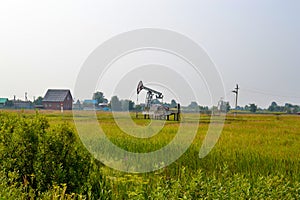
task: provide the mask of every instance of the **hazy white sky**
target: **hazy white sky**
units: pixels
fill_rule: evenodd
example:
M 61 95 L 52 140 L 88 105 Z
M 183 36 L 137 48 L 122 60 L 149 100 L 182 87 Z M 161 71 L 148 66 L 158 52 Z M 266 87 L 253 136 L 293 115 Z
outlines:
M 142 28 L 159 28 L 172 30 L 187 36 L 205 48 L 207 52 L 218 68 L 224 81 L 227 98 L 233 107 L 234 97 L 231 91 L 237 82 L 241 86 L 239 104 L 244 105 L 251 103 L 256 103 L 262 107 L 268 106 L 273 100 L 281 104 L 287 102 L 300 104 L 300 91 L 299 87 L 300 69 L 300 1 L 296 0 L 285 0 L 213 1 L 201 1 L 159 0 L 143 1 L 139 0 L 121 1 L 75 1 L 39 1 L 35 0 L 17 1 L 0 1 L 0 97 L 13 98 L 13 94 L 22 100 L 26 91 L 30 100 L 35 96 L 43 96 L 48 88 L 69 88 L 73 90 L 75 81 L 81 66 L 93 50 L 103 42 L 118 34 L 131 30 Z M 104 91 L 106 95 L 110 91 Z

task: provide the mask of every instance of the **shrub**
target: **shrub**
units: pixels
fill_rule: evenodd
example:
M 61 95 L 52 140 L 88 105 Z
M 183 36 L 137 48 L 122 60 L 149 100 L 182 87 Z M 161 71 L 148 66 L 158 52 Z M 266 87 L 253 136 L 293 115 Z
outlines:
M 106 198 L 110 196 L 110 191 L 103 177 L 100 173 L 99 166 L 94 161 L 92 157 L 82 145 L 76 135 L 74 130 L 70 125 L 66 123 L 50 126 L 46 118 L 38 114 L 32 117 L 21 114 L 0 113 L 0 170 L 4 179 L 9 180 L 10 174 L 14 173 L 14 186 L 19 187 L 28 195 L 31 193 L 38 196 L 51 191 L 63 191 L 67 194 L 78 193 L 90 198 L 99 198 L 101 194 L 105 194 Z

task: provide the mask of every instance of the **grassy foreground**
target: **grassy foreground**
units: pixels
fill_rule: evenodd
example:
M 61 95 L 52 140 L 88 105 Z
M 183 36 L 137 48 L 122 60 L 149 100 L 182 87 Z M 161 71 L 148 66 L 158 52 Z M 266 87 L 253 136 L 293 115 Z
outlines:
M 0 199 L 26 199 L 31 198 L 54 199 L 66 199 L 71 198 L 80 199 L 181 199 L 300 199 L 300 116 L 276 115 L 251 115 L 227 116 L 222 134 L 214 149 L 203 159 L 199 159 L 198 154 L 209 124 L 210 116 L 201 116 L 198 131 L 193 143 L 187 151 L 174 163 L 157 171 L 143 174 L 133 174 L 116 171 L 104 166 L 96 160 L 85 150 L 76 132 L 71 112 L 64 113 L 43 111 L 38 115 L 34 112 L 30 111 L 11 113 L 0 111 L 0 180 Z M 118 146 L 131 152 L 147 152 L 157 150 L 169 143 L 175 136 L 179 126 L 178 122 L 167 122 L 159 134 L 149 139 L 140 139 L 128 136 L 119 129 L 110 113 L 100 113 L 97 116 L 99 123 L 111 141 Z M 141 119 L 134 119 L 136 124 L 147 125 L 150 121 Z M 126 160 L 120 164 L 126 164 Z

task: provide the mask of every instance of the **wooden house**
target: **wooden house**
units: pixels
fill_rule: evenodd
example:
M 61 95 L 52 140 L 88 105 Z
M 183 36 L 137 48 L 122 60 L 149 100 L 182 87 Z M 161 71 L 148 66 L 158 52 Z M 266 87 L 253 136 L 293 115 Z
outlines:
M 66 89 L 48 89 L 48 90 L 44 97 L 42 102 L 43 106 L 44 109 L 55 110 L 61 110 L 63 107 L 63 110 L 70 110 L 72 109 L 73 99 L 70 90 Z

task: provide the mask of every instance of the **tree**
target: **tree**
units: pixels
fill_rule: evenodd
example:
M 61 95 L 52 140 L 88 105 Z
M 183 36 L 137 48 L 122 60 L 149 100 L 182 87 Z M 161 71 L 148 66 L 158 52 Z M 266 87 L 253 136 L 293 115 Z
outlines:
M 200 111 L 201 111 L 205 112 L 209 110 L 209 107 L 207 106 L 199 106 Z
M 293 113 L 297 113 L 300 112 L 300 106 L 295 106 L 293 112 Z
M 121 107 L 123 111 L 130 111 L 134 109 L 134 102 L 130 100 L 121 100 Z
M 226 102 L 226 112 L 229 112 L 231 110 L 231 106 L 230 106 L 229 102 Z
M 194 109 L 198 107 L 198 103 L 194 101 L 193 100 L 190 104 L 189 106 L 188 104 L 188 107 Z
M 122 107 L 121 108 L 121 103 L 118 97 L 117 96 L 113 96 L 111 99 L 110 104 L 112 112 L 113 111 L 121 111 Z
M 231 108 L 229 102 L 225 101 L 221 99 L 218 103 L 218 108 L 220 112 L 226 112 L 227 113 Z
M 268 110 L 272 112 L 277 111 L 278 111 L 278 106 L 276 102 L 272 102 L 268 109 Z
M 257 110 L 257 104 L 256 106 L 253 102 L 253 104 L 250 104 L 250 112 L 255 113 Z
M 173 98 L 171 101 L 170 107 L 173 108 L 177 107 L 177 103 Z
M 250 111 L 250 106 L 249 105 L 245 105 L 244 110 L 249 111 Z
M 193 101 L 189 104 L 191 105 L 188 105 L 189 110 L 194 112 L 198 112 L 199 110 L 199 106 L 197 102 Z
M 40 96 L 38 98 L 34 100 L 33 104 L 36 105 L 42 105 L 43 98 Z
M 97 91 L 97 93 L 96 91 L 93 95 L 93 100 L 97 100 L 98 105 L 100 103 L 108 103 L 108 100 L 107 100 L 102 92 Z
M 142 109 L 141 105 L 136 105 L 135 108 L 136 111 L 141 111 Z
M 133 110 L 134 110 L 134 105 L 135 105 L 133 101 L 129 100 L 128 106 L 130 111 Z

